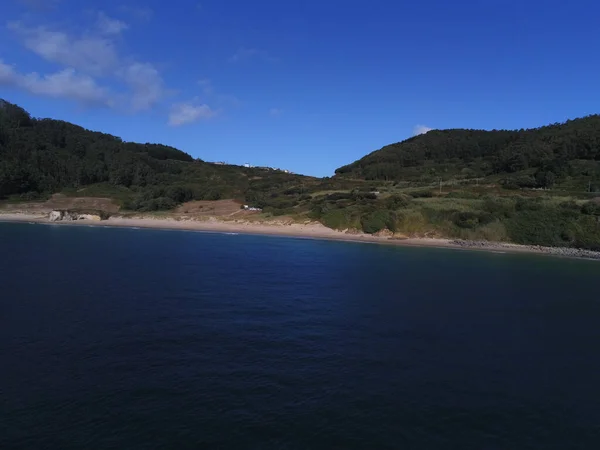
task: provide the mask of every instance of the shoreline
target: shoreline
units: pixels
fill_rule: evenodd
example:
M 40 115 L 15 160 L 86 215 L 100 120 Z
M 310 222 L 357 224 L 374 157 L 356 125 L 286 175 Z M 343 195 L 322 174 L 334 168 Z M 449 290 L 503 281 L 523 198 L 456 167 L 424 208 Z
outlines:
M 514 253 L 544 255 L 593 260 L 600 260 L 600 252 L 570 248 L 531 246 L 499 242 L 477 241 L 465 241 L 456 239 L 434 238 L 394 238 L 364 234 L 351 234 L 331 229 L 317 223 L 295 224 L 287 224 L 263 222 L 258 223 L 246 222 L 230 222 L 211 218 L 204 220 L 141 217 L 135 218 L 111 217 L 107 220 L 50 221 L 45 213 L 0 213 L 0 222 L 24 223 L 66 226 L 92 226 L 113 228 L 152 229 L 242 234 L 336 241 L 352 243 L 365 243 L 396 246 L 481 251 L 496 253 Z

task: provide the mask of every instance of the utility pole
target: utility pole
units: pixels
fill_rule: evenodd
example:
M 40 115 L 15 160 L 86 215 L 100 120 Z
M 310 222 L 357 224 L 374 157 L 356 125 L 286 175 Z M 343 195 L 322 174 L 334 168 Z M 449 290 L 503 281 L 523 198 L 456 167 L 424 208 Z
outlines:
M 440 178 L 440 182 L 439 189 L 440 195 L 442 192 L 442 178 Z

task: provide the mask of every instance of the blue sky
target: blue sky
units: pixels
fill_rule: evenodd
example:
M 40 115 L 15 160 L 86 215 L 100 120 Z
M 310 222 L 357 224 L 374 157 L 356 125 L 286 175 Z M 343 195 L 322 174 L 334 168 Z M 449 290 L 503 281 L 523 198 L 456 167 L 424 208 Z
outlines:
M 274 0 L 129 1 L 3 0 L 0 28 L 0 96 L 24 107 L 35 116 L 63 119 L 136 142 L 158 142 L 172 145 L 205 160 L 275 166 L 310 175 L 329 176 L 337 168 L 387 144 L 396 142 L 431 128 L 527 128 L 600 112 L 600 5 L 593 1 L 486 0 L 409 2 L 398 1 Z

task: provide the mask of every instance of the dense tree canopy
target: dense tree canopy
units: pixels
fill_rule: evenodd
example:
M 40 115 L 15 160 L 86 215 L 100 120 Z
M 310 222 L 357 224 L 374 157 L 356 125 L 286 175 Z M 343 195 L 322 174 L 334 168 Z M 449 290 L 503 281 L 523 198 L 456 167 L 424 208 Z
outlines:
M 126 142 L 115 136 L 91 131 L 64 121 L 32 118 L 26 110 L 0 99 L 0 198 L 17 195 L 25 195 L 28 199 L 43 193 L 53 193 L 64 189 L 103 183 L 126 189 L 129 194 L 125 206 L 131 209 L 144 210 L 167 209 L 187 200 L 216 200 L 222 198 L 255 198 L 268 196 L 271 189 L 283 189 L 287 186 L 296 184 L 302 177 L 275 171 L 263 171 L 235 166 L 220 166 L 193 159 L 190 155 L 172 147 L 158 144 L 142 144 Z
M 595 169 L 600 158 L 600 115 L 595 115 L 535 129 L 510 131 L 489 131 L 460 129 L 446 130 L 435 130 L 380 149 L 349 165 L 340 168 L 335 172 L 341 176 L 374 180 L 409 180 L 431 175 L 461 176 L 465 178 L 487 176 L 495 174 L 512 174 L 528 170 L 535 173 L 532 184 L 546 188 L 556 182 L 557 178 L 569 175 L 579 175 L 573 161 L 587 161 L 594 162 L 585 170 Z

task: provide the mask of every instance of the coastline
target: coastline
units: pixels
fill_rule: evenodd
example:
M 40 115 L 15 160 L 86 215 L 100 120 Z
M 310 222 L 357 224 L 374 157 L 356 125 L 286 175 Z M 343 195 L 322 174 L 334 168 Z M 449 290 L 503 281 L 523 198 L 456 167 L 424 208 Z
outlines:
M 233 233 L 337 241 L 355 243 L 365 243 L 406 247 L 415 247 L 481 251 L 497 253 L 521 253 L 564 257 L 581 259 L 600 260 L 600 252 L 570 248 L 532 246 L 497 242 L 467 241 L 439 238 L 392 238 L 388 236 L 379 236 L 364 234 L 352 234 L 327 228 L 321 224 L 313 223 L 300 224 L 296 223 L 285 224 L 274 222 L 223 221 L 215 218 L 209 218 L 205 220 L 139 217 L 129 218 L 113 216 L 105 220 L 50 221 L 45 213 L 0 213 L 0 222 L 47 224 L 62 226 L 89 226 L 127 228 L 138 228 L 172 230 L 224 233 Z

